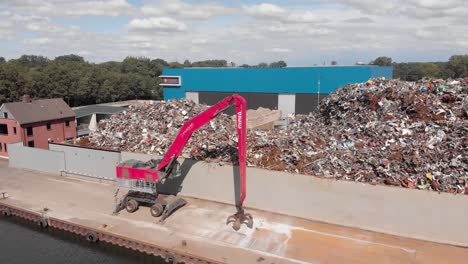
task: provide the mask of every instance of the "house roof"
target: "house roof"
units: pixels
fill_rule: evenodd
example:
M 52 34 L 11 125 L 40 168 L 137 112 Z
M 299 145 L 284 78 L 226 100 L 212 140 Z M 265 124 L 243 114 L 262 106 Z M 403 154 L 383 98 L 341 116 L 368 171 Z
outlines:
M 55 98 L 53 99 L 47 99 L 35 100 L 29 103 L 21 102 L 6 103 L 3 105 L 13 116 L 16 121 L 21 125 L 39 122 L 48 121 L 67 118 L 75 118 L 75 112 L 60 98 Z
M 73 109 L 76 114 L 76 118 L 78 118 L 94 114 L 112 114 L 123 111 L 126 108 L 122 107 L 111 106 L 101 105 L 91 105 L 87 106 L 84 106 L 76 108 Z

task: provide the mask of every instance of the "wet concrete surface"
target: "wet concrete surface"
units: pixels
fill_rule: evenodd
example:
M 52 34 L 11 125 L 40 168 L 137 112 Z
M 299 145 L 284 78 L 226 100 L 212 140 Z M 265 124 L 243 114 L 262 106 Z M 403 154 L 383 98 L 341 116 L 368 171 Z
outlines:
M 162 225 L 149 214 L 149 208 L 142 207 L 133 214 L 122 212 L 117 216 L 112 216 L 114 183 L 100 183 L 93 180 L 72 178 L 30 171 L 8 168 L 7 163 L 0 161 L 0 191 L 7 191 L 9 198 L 0 202 L 35 211 L 48 207 L 50 216 L 114 233 L 161 246 L 173 251 L 207 258 L 215 262 L 236 263 L 384 263 L 465 263 L 468 258 L 468 249 L 454 246 L 412 239 L 323 223 L 257 210 L 247 209 L 254 217 L 254 229 L 248 229 L 244 225 L 238 233 L 225 224 L 225 219 L 235 211 L 235 206 L 202 200 L 187 198 L 188 205 L 176 212 Z

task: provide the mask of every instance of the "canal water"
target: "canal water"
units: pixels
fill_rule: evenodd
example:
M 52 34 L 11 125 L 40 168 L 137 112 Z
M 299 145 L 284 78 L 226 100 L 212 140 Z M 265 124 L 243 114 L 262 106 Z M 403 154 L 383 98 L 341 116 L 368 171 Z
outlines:
M 55 263 L 59 264 L 92 264 L 96 263 L 103 264 L 124 264 L 137 263 L 160 264 L 165 263 L 162 258 L 156 257 L 126 249 L 102 242 L 90 243 L 83 238 L 67 232 L 51 228 L 42 229 L 28 221 L 14 217 L 6 217 L 0 216 L 0 264 L 38 264 L 46 263 L 51 264 Z

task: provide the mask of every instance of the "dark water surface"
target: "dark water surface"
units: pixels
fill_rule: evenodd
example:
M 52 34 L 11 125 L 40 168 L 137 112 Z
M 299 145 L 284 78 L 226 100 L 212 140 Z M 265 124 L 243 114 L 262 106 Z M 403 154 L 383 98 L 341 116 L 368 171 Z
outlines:
M 14 217 L 8 217 L 0 216 L 0 264 L 12 264 L 55 263 L 63 264 L 68 263 L 74 264 L 107 263 L 117 264 L 138 263 L 155 263 L 160 264 L 165 262 L 160 258 L 133 251 L 102 242 L 94 243 L 90 243 L 82 237 L 63 231 L 51 228 L 41 229 L 32 223 L 25 220 Z

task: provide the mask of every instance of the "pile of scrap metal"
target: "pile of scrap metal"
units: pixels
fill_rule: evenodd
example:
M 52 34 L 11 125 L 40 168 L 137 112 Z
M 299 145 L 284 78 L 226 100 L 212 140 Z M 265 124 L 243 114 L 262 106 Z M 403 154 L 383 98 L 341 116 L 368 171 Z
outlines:
M 247 160 L 250 166 L 347 180 L 455 193 L 468 193 L 468 159 L 466 155 L 468 146 L 468 79 L 448 80 L 423 80 L 415 82 L 396 80 L 373 79 L 363 83 L 346 85 L 322 100 L 318 110 L 308 115 L 294 117 L 286 128 L 273 128 L 269 130 L 250 129 L 247 136 L 248 143 Z M 115 115 L 111 119 L 101 121 L 99 130 L 91 135 L 90 139 L 94 146 L 128 151 L 156 154 L 164 153 L 185 121 L 207 108 L 188 100 L 174 100 L 150 105 L 136 106 Z M 227 115 L 220 116 L 195 133 L 184 150 L 182 157 L 216 162 L 231 163 L 237 161 L 235 122 Z

